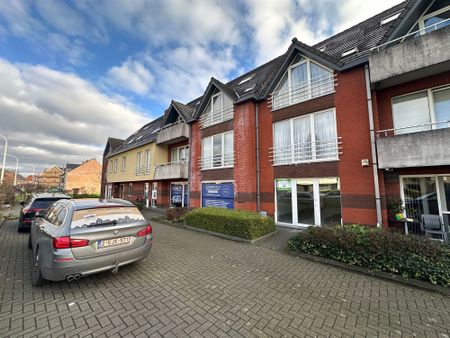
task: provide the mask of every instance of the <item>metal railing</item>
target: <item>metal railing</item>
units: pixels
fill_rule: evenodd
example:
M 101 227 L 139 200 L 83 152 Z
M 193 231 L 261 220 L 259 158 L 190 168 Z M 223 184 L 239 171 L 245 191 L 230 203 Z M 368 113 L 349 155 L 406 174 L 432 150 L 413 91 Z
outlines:
M 312 142 L 306 142 L 302 143 L 270 148 L 269 155 L 274 165 L 280 165 L 302 163 L 327 160 L 338 160 L 342 148 L 341 144 L 342 144 L 341 137 L 334 139 L 330 139 Z
M 269 98 L 269 102 L 272 111 L 278 109 L 294 104 L 306 101 L 318 97 L 330 94 L 334 92 L 337 81 L 337 74 L 329 75 L 325 75 L 318 77 L 312 81 L 308 81 L 304 82 L 299 85 L 273 92 Z
M 444 120 L 446 121 L 428 122 L 430 123 L 419 124 L 403 127 L 380 130 L 376 132 L 377 137 L 385 137 L 400 134 L 405 134 L 415 132 L 427 131 L 448 128 L 450 128 L 450 120 Z M 400 131 L 404 131 L 406 132 L 398 133 Z M 407 132 L 408 129 L 411 132 Z
M 420 33 L 423 33 L 421 32 L 429 33 L 430 31 L 434 31 L 440 28 L 437 27 L 443 24 L 450 21 L 450 18 L 441 21 L 425 27 L 421 29 L 411 32 L 400 37 L 374 47 L 370 49 L 370 52 L 376 51 L 378 52 L 381 48 L 394 43 L 398 42 L 402 42 L 407 38 L 413 36 L 417 36 L 415 35 L 419 33 L 418 37 L 425 35 Z M 432 30 L 428 29 L 432 28 Z
M 234 113 L 234 108 L 232 105 L 231 107 L 225 108 L 219 111 L 209 112 L 204 112 L 200 118 L 200 122 L 201 128 L 203 128 L 219 123 L 229 120 L 233 119 Z
M 148 164 L 143 164 L 141 165 L 136 165 L 136 175 L 138 176 L 142 175 L 146 175 L 150 174 L 150 165 Z
M 201 170 L 206 169 L 210 169 L 226 167 L 233 167 L 234 163 L 234 151 L 233 153 L 229 153 L 225 154 L 210 156 L 206 156 L 199 158 L 199 162 Z

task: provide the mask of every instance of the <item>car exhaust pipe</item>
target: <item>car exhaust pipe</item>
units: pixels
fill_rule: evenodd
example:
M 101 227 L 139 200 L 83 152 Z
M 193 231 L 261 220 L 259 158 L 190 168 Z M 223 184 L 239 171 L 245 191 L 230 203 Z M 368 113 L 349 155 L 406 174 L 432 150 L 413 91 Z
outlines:
M 81 279 L 82 275 L 81 277 L 81 274 L 77 274 L 75 275 L 74 276 L 74 280 L 76 280 L 76 281 Z
M 118 267 L 119 269 L 118 262 L 115 262 L 115 266 L 112 270 L 113 275 L 114 274 L 117 274 L 118 272 Z
M 68 275 L 66 278 L 66 279 L 68 282 L 72 282 L 75 278 L 75 276 L 73 275 Z

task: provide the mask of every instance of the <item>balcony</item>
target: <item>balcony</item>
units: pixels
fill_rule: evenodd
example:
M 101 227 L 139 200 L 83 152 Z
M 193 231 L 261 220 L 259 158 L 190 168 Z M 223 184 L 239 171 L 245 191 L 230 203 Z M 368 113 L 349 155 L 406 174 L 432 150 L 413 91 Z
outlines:
M 450 144 L 450 121 L 441 122 L 417 126 L 407 127 L 413 130 L 423 130 L 418 132 L 406 133 L 401 130 L 388 129 L 377 132 L 377 144 L 378 164 L 381 169 L 395 168 L 420 167 L 450 165 L 450 153 L 448 145 Z M 443 127 L 448 125 L 448 129 Z
M 231 106 L 230 107 L 222 109 L 222 110 L 211 112 L 213 113 L 205 113 L 201 115 L 200 122 L 201 128 L 205 128 L 210 126 L 233 119 L 234 115 L 234 108 L 235 107 Z
M 188 179 L 188 162 L 169 162 L 156 166 L 155 175 L 155 180 L 178 179 Z
M 315 98 L 333 93 L 335 90 L 335 86 L 337 79 L 335 75 L 325 76 L 315 78 L 314 81 L 308 81 L 297 86 L 279 90 L 272 93 L 269 102 L 272 111 Z
M 228 153 L 223 155 L 205 156 L 200 158 L 199 161 L 200 166 L 201 170 L 217 169 L 224 168 L 232 168 L 234 164 L 234 152 L 232 153 Z
M 369 57 L 370 73 L 371 82 L 379 89 L 407 82 L 444 72 L 450 70 L 450 26 L 441 28 L 450 18 L 418 31 L 413 32 L 385 44 L 372 49 L 372 53 Z
M 186 123 L 182 122 L 171 124 L 164 127 L 160 130 L 158 134 L 156 144 L 171 144 L 180 142 L 189 139 L 189 127 Z
M 310 163 L 324 161 L 334 161 L 339 159 L 339 154 L 341 154 L 342 144 L 341 138 L 339 137 L 334 139 L 323 140 L 312 142 L 308 142 L 283 146 L 279 147 L 271 148 L 269 155 L 274 165 L 287 165 L 305 163 Z

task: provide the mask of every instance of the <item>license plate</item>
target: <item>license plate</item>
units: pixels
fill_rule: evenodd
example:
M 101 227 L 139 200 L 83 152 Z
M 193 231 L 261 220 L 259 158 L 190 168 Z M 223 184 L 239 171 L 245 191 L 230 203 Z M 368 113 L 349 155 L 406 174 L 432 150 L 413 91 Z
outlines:
M 101 240 L 97 241 L 97 249 L 101 249 L 111 247 L 123 245 L 127 244 L 130 242 L 130 238 L 128 235 L 127 237 L 123 237 L 105 240 Z

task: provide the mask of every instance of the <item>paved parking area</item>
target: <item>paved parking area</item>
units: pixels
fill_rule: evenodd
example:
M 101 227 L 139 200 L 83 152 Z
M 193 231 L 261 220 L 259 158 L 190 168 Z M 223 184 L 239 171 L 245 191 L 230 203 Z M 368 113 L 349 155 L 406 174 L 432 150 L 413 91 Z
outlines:
M 121 269 L 117 275 L 104 273 L 73 282 L 50 283 L 33 289 L 30 282 L 30 257 L 26 246 L 27 234 L 18 234 L 13 220 L 0 225 L 0 337 L 30 336 L 90 336 L 94 337 L 133 336 L 247 336 L 363 336 L 450 337 L 450 299 L 438 294 L 416 289 L 300 259 L 263 247 L 233 242 L 170 226 L 154 224 L 155 244 L 150 257 L 144 261 Z

